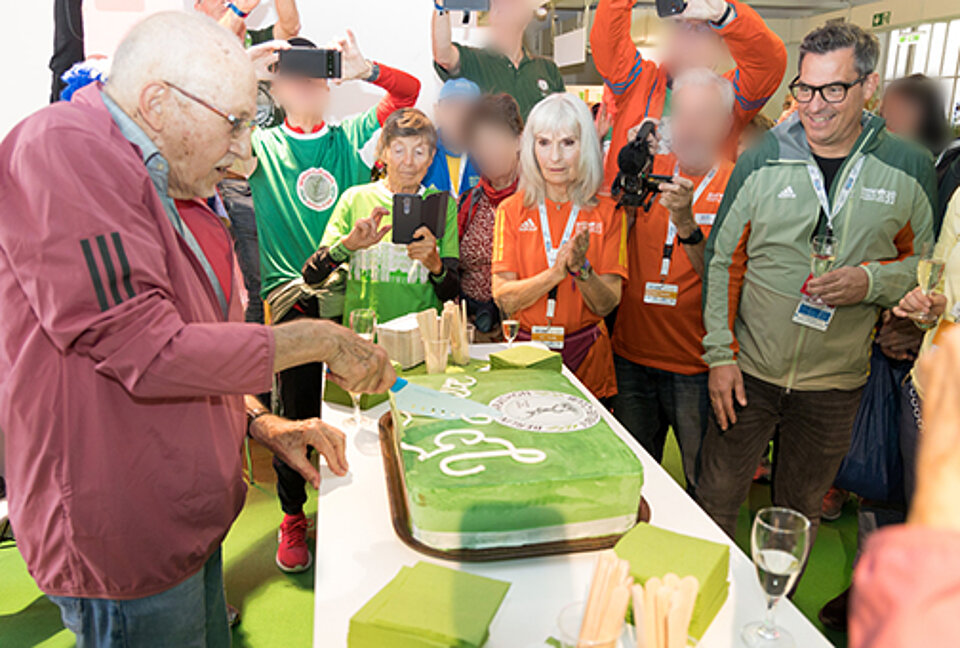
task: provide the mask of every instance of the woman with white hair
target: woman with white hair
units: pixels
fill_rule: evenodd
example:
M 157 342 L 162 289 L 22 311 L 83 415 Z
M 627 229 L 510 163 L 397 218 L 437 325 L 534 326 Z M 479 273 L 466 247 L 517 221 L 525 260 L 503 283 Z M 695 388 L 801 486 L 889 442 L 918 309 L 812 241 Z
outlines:
M 501 309 L 520 322 L 520 339 L 540 340 L 563 354 L 564 362 L 598 398 L 616 395 L 612 348 L 603 320 L 620 302 L 622 280 L 627 277 L 625 216 L 610 198 L 597 196 L 602 180 L 602 154 L 588 106 L 570 94 L 554 94 L 540 102 L 532 111 L 522 136 L 520 190 L 501 204 L 497 212 L 493 257 L 493 294 Z

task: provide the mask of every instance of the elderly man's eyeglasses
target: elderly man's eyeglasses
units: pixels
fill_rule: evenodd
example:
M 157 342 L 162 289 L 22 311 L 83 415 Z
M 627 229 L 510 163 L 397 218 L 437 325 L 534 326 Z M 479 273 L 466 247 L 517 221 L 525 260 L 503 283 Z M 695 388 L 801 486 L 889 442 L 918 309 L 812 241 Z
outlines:
M 849 89 L 865 81 L 868 75 L 864 75 L 851 82 L 835 82 L 819 86 L 813 86 L 799 82 L 799 76 L 795 77 L 789 86 L 790 91 L 793 97 L 800 103 L 808 103 L 812 101 L 815 95 L 819 92 L 823 100 L 828 103 L 841 103 L 846 99 Z
M 164 82 L 164 84 L 223 118 L 231 125 L 230 136 L 235 139 L 252 130 L 256 125 L 256 121 L 252 119 L 243 119 L 216 107 L 197 96 L 169 82 Z

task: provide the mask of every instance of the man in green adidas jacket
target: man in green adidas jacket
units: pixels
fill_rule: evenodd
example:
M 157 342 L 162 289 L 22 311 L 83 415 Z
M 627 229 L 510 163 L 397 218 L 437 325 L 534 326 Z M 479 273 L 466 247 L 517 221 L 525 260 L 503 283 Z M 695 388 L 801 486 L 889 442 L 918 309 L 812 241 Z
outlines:
M 776 434 L 773 502 L 805 513 L 817 531 L 822 497 L 829 487 L 849 446 L 851 431 L 868 371 L 871 335 L 881 309 L 893 306 L 916 282 L 917 249 L 931 240 L 936 180 L 930 155 L 885 130 L 883 120 L 861 109 L 879 84 L 875 68 L 879 50 L 875 36 L 847 23 L 818 28 L 806 36 L 800 48 L 800 73 L 790 86 L 800 105 L 798 114 L 766 135 L 760 144 L 741 157 L 730 180 L 707 245 L 704 286 L 705 358 L 710 367 L 710 396 L 715 414 L 703 445 L 697 500 L 730 536 L 734 535 L 738 508 L 747 495 L 758 457 Z M 811 240 L 817 234 L 836 238 L 836 255 L 832 270 L 815 279 L 811 277 Z

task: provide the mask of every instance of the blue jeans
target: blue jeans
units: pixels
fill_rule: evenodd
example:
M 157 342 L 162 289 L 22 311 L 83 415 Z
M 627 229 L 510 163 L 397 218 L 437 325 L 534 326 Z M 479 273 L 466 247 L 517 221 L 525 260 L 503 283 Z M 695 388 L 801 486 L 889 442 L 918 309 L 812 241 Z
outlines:
M 251 190 L 248 181 L 239 179 L 224 179 L 219 186 L 221 197 L 231 221 L 230 230 L 234 240 L 235 252 L 249 300 L 245 315 L 245 322 L 264 323 L 264 309 L 261 297 L 261 278 L 258 234 Z
M 614 356 L 618 393 L 612 400 L 614 414 L 633 436 L 657 462 L 661 462 L 667 431 L 671 426 L 680 447 L 688 492 L 693 492 L 698 479 L 700 451 L 707 425 L 709 409 L 708 372 L 692 375 L 684 375 L 656 369 L 634 363 L 620 356 Z
M 156 595 L 130 600 L 116 600 L 47 596 L 60 608 L 64 626 L 76 635 L 78 648 L 165 648 L 175 646 L 179 648 L 228 648 L 231 642 L 224 594 L 221 551 L 219 547 L 200 571 L 181 583 Z

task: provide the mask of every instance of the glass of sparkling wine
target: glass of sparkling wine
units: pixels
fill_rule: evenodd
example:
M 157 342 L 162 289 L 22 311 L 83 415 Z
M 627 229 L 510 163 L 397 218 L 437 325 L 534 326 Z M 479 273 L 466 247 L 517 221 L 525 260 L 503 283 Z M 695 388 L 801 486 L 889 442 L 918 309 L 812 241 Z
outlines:
M 514 319 L 504 319 L 502 322 L 502 329 L 504 337 L 507 341 L 508 348 L 511 348 L 514 341 L 518 335 L 520 326 L 518 320 Z
M 359 337 L 368 341 L 373 341 L 376 330 L 377 322 L 377 317 L 376 312 L 372 309 L 358 309 L 351 312 L 349 319 L 350 329 Z M 362 394 L 350 392 L 354 410 L 352 417 L 346 421 L 353 425 L 359 430 L 365 421 L 365 417 L 362 415 L 360 399 Z
M 813 278 L 817 278 L 825 274 L 831 270 L 835 260 L 838 243 L 836 237 L 825 235 L 819 235 L 812 238 L 811 246 L 811 273 Z M 822 302 L 818 297 L 813 301 Z
M 933 244 L 925 243 L 922 247 L 917 268 L 917 274 L 918 284 L 924 296 L 929 297 L 937 288 L 944 274 L 945 262 L 941 259 L 933 259 Z M 931 314 L 919 313 L 911 317 L 922 323 L 931 323 L 937 319 Z
M 784 629 L 775 625 L 774 614 L 777 603 L 791 591 L 797 580 L 809 553 L 810 521 L 798 511 L 780 507 L 771 507 L 760 510 L 755 517 L 751 537 L 752 554 L 760 583 L 766 598 L 766 613 L 763 621 L 749 624 L 742 629 L 742 637 L 746 645 L 752 648 L 793 648 L 795 643 L 791 635 Z

